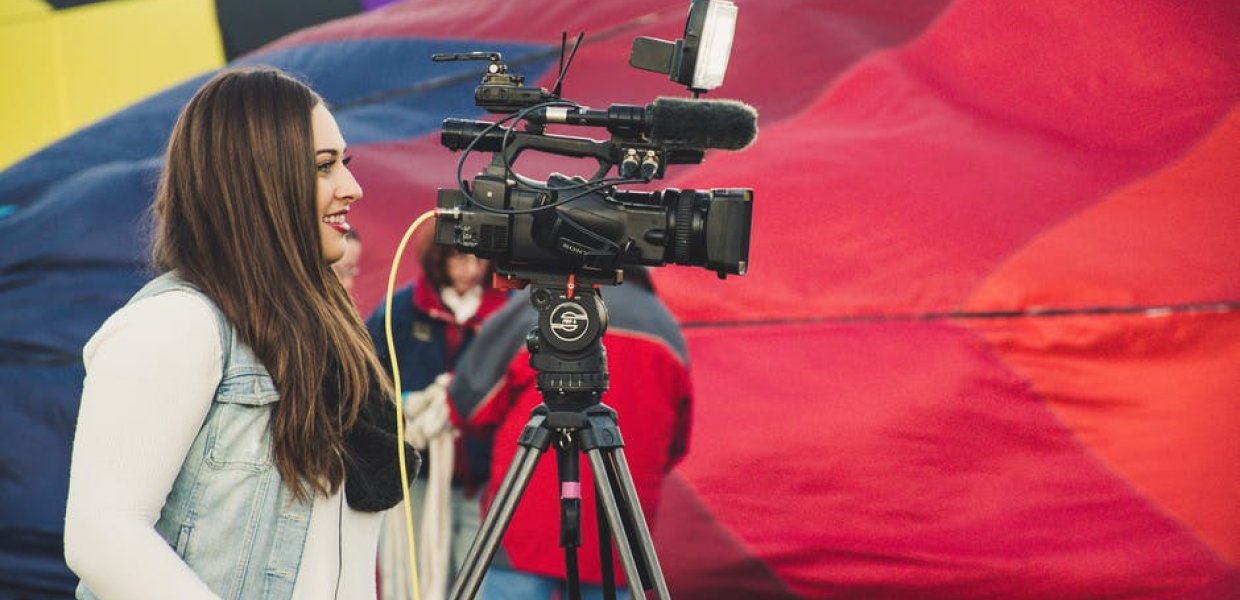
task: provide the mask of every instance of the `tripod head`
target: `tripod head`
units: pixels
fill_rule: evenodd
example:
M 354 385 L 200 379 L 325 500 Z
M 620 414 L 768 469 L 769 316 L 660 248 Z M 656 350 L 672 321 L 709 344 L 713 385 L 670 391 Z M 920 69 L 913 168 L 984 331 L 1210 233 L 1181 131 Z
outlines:
M 589 282 L 581 286 L 574 275 L 557 277 L 537 276 L 529 280 L 530 303 L 538 314 L 537 325 L 527 335 L 526 346 L 531 355 L 530 364 L 537 372 L 536 386 L 543 396 L 544 403 L 554 412 L 582 412 L 587 408 L 600 403 L 602 394 L 609 388 L 605 349 L 600 341 L 608 325 L 606 308 L 598 288 Z

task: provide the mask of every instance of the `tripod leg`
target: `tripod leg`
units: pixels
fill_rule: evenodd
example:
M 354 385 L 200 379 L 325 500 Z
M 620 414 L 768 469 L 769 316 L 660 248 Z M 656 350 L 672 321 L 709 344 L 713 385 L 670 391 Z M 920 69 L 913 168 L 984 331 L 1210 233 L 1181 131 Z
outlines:
M 560 507 L 561 527 L 560 544 L 565 554 L 565 595 L 568 600 L 581 600 L 581 594 L 577 550 L 580 545 L 581 534 L 580 519 L 581 507 L 580 476 L 578 446 L 571 436 L 565 436 L 556 446 L 560 486 Z
M 601 573 L 602 579 L 603 600 L 616 600 L 616 591 L 611 536 L 601 494 L 596 492 L 596 515 Z
M 586 452 L 595 481 L 596 491 L 606 514 L 608 524 L 620 556 L 623 570 L 631 590 L 641 589 L 642 581 L 621 517 L 616 498 L 612 491 L 611 483 L 609 479 L 611 470 L 604 460 L 598 448 L 593 448 Z
M 629 517 L 636 534 L 642 555 L 646 562 L 646 568 L 653 581 L 657 598 L 670 600 L 670 593 L 660 567 L 651 536 L 637 494 L 635 486 L 621 447 L 614 447 L 610 449 L 612 460 L 606 465 L 612 469 L 610 473 L 616 479 L 630 512 Z
M 471 599 L 476 596 L 486 570 L 511 519 L 517 503 L 529 482 L 543 449 L 519 446 L 516 454 L 479 529 L 456 578 L 450 596 L 454 600 Z

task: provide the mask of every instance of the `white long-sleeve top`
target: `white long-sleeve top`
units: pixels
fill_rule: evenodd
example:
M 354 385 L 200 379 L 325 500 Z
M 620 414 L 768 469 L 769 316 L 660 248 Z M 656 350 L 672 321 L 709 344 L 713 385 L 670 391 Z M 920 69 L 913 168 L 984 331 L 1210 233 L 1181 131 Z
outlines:
M 86 375 L 73 448 L 65 525 L 65 551 L 67 563 L 97 597 L 104 599 L 212 599 L 217 598 L 153 528 L 187 453 L 204 422 L 222 377 L 220 337 L 214 310 L 202 299 L 187 292 L 170 292 L 136 301 L 111 316 L 84 348 Z M 316 496 L 292 599 L 375 599 L 375 560 L 382 514 L 359 512 L 347 507 L 342 491 L 331 497 Z

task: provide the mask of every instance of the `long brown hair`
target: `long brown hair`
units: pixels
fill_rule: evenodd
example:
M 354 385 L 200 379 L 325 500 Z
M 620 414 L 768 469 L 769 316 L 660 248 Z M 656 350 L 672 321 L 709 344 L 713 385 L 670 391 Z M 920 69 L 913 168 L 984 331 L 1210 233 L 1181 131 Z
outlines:
M 350 299 L 322 255 L 316 195 L 316 169 L 310 113 L 323 100 L 306 85 L 271 67 L 227 69 L 206 82 L 181 112 L 171 135 L 154 206 L 153 262 L 160 271 L 174 270 L 215 302 L 270 373 L 280 394 L 272 426 L 274 460 L 282 478 L 298 498 L 305 498 L 304 481 L 317 493 L 335 493 L 344 479 L 345 438 L 374 384 L 391 399 L 392 393 L 368 335 Z M 323 402 L 324 382 L 339 386 L 339 403 Z

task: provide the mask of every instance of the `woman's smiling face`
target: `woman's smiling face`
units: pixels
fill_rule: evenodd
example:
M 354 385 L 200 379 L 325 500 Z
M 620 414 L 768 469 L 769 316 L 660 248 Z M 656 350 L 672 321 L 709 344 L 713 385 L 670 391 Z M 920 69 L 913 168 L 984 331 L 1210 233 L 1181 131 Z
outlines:
M 351 227 L 346 218 L 351 204 L 362 198 L 362 189 L 347 167 L 349 160 L 344 139 L 334 118 L 324 104 L 319 104 L 312 110 L 311 125 L 315 151 L 315 160 L 317 177 L 316 194 L 323 258 L 328 264 L 337 261 L 345 254 L 347 241 L 345 236 Z

